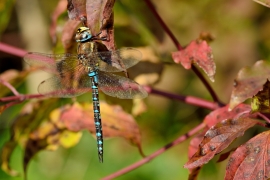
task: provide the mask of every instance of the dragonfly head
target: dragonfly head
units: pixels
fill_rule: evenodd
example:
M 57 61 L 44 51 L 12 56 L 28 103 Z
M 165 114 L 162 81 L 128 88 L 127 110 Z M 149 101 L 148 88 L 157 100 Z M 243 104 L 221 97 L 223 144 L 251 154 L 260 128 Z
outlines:
M 91 40 L 93 37 L 89 28 L 85 27 L 79 27 L 77 31 L 75 37 L 76 42 L 85 42 Z

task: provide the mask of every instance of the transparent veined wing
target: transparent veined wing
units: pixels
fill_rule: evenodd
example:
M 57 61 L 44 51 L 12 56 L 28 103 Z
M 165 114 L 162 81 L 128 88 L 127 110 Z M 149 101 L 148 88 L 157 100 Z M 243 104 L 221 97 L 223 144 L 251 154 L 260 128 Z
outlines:
M 74 68 L 78 65 L 78 60 L 77 55 L 71 54 L 47 54 L 31 52 L 27 54 L 24 57 L 25 62 L 31 66 L 32 66 L 40 68 L 45 71 L 50 73 L 57 74 L 61 72 L 69 71 Z
M 112 72 L 117 72 L 124 71 L 129 68 L 133 66 L 139 62 L 142 56 L 141 52 L 136 49 L 132 48 L 122 48 L 122 49 L 114 51 L 90 52 L 86 51 L 88 58 L 85 58 L 94 64 L 94 62 L 99 63 L 99 68 L 101 71 Z M 38 67 L 47 72 L 55 74 L 59 73 L 63 73 L 70 70 L 75 68 L 78 64 L 78 56 L 74 54 L 47 54 L 31 52 L 24 56 L 25 62 L 31 66 Z
M 94 57 L 99 57 L 99 68 L 101 71 L 110 72 L 117 72 L 124 71 L 129 68 L 135 65 L 141 60 L 142 56 L 141 52 L 138 50 L 134 48 L 121 48 L 121 49 L 114 51 L 110 51 L 94 52 L 97 53 Z
M 78 66 L 77 68 L 72 71 L 69 71 L 63 74 L 54 75 L 54 76 L 41 82 L 39 86 L 38 87 L 38 92 L 41 94 L 51 97 L 62 97 L 67 98 L 81 95 L 89 91 L 91 91 L 91 82 L 90 78 L 86 73 L 83 68 L 83 66 Z
M 134 81 L 125 77 L 119 76 L 114 74 L 102 72 L 103 71 L 99 71 L 99 88 L 106 94 L 110 96 L 116 97 L 122 99 L 130 99 L 143 98 L 147 97 L 148 94 L 144 88 L 140 85 Z

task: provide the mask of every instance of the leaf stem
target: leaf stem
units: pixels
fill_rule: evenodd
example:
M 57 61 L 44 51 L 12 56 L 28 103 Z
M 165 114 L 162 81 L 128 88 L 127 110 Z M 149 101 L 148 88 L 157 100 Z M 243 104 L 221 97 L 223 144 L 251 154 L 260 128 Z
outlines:
M 166 145 L 160 149 L 156 151 L 150 155 L 127 167 L 106 177 L 105 177 L 101 180 L 108 180 L 113 179 L 137 168 L 149 162 L 155 158 L 156 157 L 165 152 L 169 149 L 179 144 L 184 141 L 190 137 L 194 135 L 205 127 L 205 125 L 206 124 L 202 123 L 187 133 L 181 136 L 172 142 Z

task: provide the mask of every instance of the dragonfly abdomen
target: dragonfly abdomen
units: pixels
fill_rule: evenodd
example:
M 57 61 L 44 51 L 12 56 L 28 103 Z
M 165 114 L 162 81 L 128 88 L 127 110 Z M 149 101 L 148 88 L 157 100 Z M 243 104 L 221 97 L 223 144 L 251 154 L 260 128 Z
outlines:
M 95 126 L 96 132 L 97 144 L 99 160 L 101 162 L 103 162 L 103 137 L 101 120 L 100 109 L 99 97 L 98 88 L 98 72 L 96 71 L 90 71 L 88 74 L 89 78 L 90 76 L 92 87 L 92 93 L 93 107 Z

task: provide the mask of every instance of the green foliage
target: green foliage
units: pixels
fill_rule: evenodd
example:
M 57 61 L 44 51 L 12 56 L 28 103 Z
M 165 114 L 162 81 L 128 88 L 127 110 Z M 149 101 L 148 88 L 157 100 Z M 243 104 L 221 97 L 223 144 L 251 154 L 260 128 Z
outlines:
M 0 3 L 0 38 L 2 33 L 5 30 L 9 22 L 13 7 L 14 7 L 15 0 L 2 0 Z

